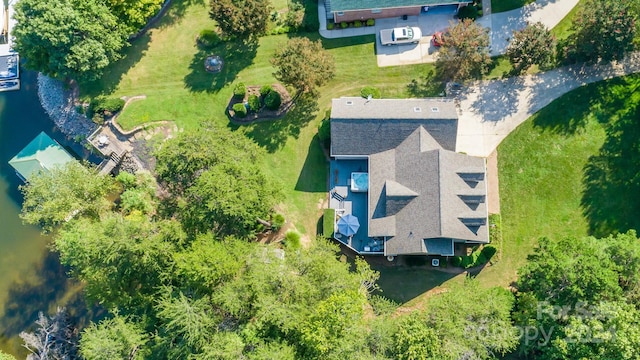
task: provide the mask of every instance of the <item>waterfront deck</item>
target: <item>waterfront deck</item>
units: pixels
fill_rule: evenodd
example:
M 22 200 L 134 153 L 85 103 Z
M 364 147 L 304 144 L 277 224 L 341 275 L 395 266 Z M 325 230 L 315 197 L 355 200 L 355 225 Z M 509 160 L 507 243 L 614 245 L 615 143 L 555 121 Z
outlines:
M 0 19 L 2 32 L 0 38 L 0 92 L 7 91 L 18 90 L 20 89 L 19 68 L 19 55 L 12 48 L 12 39 L 11 34 L 15 21 L 13 18 L 13 5 L 15 1 L 9 1 L 7 9 L 0 5 Z
M 109 125 L 102 126 L 87 138 L 87 140 L 97 151 L 101 153 L 104 159 L 98 167 L 101 174 L 109 174 L 119 165 L 125 155 L 133 149 L 126 139 L 119 138 L 117 134 L 113 132 Z

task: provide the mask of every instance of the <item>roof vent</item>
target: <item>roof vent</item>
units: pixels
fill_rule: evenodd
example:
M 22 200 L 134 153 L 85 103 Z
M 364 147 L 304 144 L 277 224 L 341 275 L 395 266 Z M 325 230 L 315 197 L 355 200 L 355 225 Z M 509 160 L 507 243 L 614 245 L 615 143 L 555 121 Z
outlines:
M 414 107 L 414 112 L 418 113 L 421 112 L 421 108 L 419 107 Z
M 437 107 L 433 107 L 432 106 L 431 111 L 435 113 L 439 112 L 439 108 Z
M 353 105 L 353 101 L 346 101 L 346 105 Z

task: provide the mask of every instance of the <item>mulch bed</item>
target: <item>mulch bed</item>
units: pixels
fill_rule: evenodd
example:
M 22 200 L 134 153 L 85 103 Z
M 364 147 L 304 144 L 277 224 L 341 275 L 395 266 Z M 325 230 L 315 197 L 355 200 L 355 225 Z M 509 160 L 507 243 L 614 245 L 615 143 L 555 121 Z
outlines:
M 244 117 L 235 117 L 235 113 L 232 108 L 234 104 L 247 102 L 250 95 L 255 95 L 260 97 L 260 91 L 261 86 L 246 86 L 247 90 L 244 99 L 239 99 L 232 96 L 229 101 L 227 108 L 227 113 L 232 122 L 240 124 L 249 124 L 255 122 L 271 120 L 280 118 L 286 114 L 288 110 L 290 110 L 293 105 L 292 99 L 285 87 L 280 84 L 273 84 L 272 86 L 273 90 L 279 93 L 281 97 L 281 106 L 276 110 L 269 110 L 264 106 L 257 112 L 250 112 Z

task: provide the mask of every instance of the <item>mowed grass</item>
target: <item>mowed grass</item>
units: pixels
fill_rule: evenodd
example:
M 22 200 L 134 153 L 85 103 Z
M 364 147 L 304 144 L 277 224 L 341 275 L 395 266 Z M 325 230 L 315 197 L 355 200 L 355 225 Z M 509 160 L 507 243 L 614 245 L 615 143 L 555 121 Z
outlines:
M 638 106 L 640 98 L 631 96 L 640 85 L 640 76 L 634 75 L 588 85 L 575 90 L 561 97 L 526 121 L 504 140 L 498 149 L 501 205 L 504 238 L 502 259 L 494 266 L 484 269 L 477 277 L 487 286 L 507 286 L 516 279 L 518 269 L 525 264 L 527 255 L 531 253 L 541 237 L 559 238 L 566 237 L 580 237 L 589 235 L 589 219 L 585 218 L 581 202 L 585 187 L 583 183 L 585 168 L 590 156 L 597 155 L 605 139 L 605 126 L 620 113 L 625 113 L 624 109 Z M 618 194 L 615 199 L 625 199 L 624 194 Z
M 442 90 L 437 86 L 433 86 L 422 78 L 434 70 L 432 64 L 384 68 L 378 68 L 375 55 L 375 36 L 370 36 L 333 40 L 323 40 L 324 47 L 335 57 L 336 77 L 320 89 L 318 97 L 300 104 L 284 119 L 240 127 L 231 125 L 224 112 L 235 85 L 240 81 L 248 85 L 276 83 L 270 61 L 276 49 L 285 45 L 290 35 L 263 36 L 255 46 L 236 43 L 227 43 L 208 50 L 199 49 L 195 40 L 201 30 L 214 28 L 215 24 L 208 16 L 208 0 L 175 0 L 168 12 L 158 24 L 126 50 L 126 57 L 109 68 L 104 78 L 97 82 L 81 86 L 82 97 L 88 98 L 99 95 L 119 97 L 145 95 L 146 99 L 130 103 L 117 120 L 126 130 L 151 121 L 172 120 L 182 129 L 196 129 L 205 121 L 212 121 L 222 127 L 228 127 L 235 131 L 243 131 L 269 151 L 263 169 L 283 185 L 284 196 L 278 209 L 301 230 L 311 236 L 315 235 L 317 222 L 320 216 L 321 202 L 325 199 L 327 163 L 315 135 L 319 122 L 330 105 L 331 99 L 342 96 L 359 96 L 360 89 L 368 84 L 379 87 L 384 97 L 408 97 L 414 95 L 436 95 Z M 219 54 L 225 62 L 223 71 L 217 75 L 204 72 L 203 60 L 208 54 Z M 415 78 L 420 86 L 411 93 L 407 86 Z M 315 40 L 319 38 L 318 33 L 306 35 Z

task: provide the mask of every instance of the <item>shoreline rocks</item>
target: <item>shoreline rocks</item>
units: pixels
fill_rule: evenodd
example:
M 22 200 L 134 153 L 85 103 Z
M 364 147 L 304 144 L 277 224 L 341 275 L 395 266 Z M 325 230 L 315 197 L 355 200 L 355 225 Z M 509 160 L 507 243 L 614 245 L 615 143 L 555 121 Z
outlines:
M 78 113 L 76 109 L 71 91 L 64 88 L 64 84 L 60 81 L 49 77 L 39 73 L 37 78 L 38 90 L 38 97 L 43 108 L 48 115 L 54 122 L 60 131 L 66 135 L 74 138 L 78 136 L 86 138 L 99 127 L 82 114 Z

